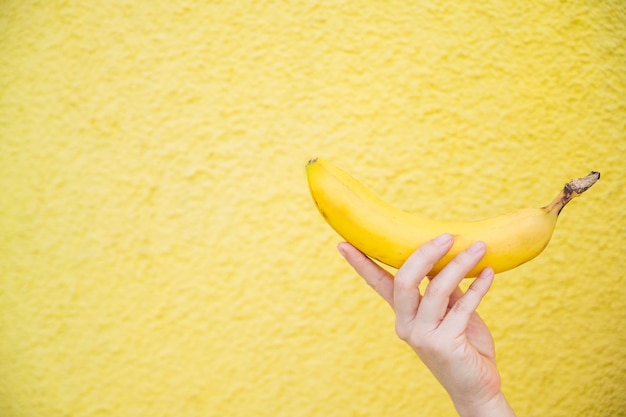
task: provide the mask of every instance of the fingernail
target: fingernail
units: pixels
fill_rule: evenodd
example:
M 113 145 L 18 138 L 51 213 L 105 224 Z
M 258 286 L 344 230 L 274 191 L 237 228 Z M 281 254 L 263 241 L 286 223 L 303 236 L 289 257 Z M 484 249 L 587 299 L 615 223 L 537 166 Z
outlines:
M 481 278 L 485 279 L 493 277 L 495 275 L 494 271 L 491 267 L 487 267 L 479 274 L 479 278 Z
M 345 258 L 346 257 L 346 253 L 342 243 L 341 243 L 337 245 L 338 252 Z
M 479 241 L 471 245 L 467 250 L 468 253 L 473 254 L 477 254 L 485 250 L 485 245 L 483 242 Z
M 443 246 L 450 242 L 450 241 L 452 238 L 452 237 L 449 233 L 445 233 L 441 235 L 434 239 L 434 243 L 440 246 Z

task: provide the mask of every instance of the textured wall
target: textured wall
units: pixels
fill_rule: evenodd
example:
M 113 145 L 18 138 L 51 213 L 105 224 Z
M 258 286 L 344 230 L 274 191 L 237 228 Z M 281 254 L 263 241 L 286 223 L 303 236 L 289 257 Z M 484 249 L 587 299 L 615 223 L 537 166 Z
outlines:
M 601 170 L 602 180 L 564 210 L 550 246 L 537 260 L 499 276 L 480 310 L 494 333 L 506 393 L 520 416 L 626 416 L 626 293 L 624 286 L 626 135 L 626 7 L 622 0 L 409 2 L 311 1 L 60 1 L 3 0 L 0 6 L 0 413 L 3 417 L 109 416 L 454 416 L 454 411 L 445 393 L 411 351 L 394 336 L 392 312 L 347 266 L 334 249 L 338 239 L 315 210 L 307 189 L 303 164 L 318 154 L 345 168 L 394 205 L 442 218 L 473 219 L 549 202 L 568 179 Z

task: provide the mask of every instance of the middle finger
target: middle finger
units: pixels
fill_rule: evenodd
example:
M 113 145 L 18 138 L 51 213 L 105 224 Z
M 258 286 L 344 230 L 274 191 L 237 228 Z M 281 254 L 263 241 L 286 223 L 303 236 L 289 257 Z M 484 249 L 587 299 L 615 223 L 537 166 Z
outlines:
M 486 245 L 482 242 L 476 242 L 467 249 L 460 253 L 449 263 L 444 268 L 428 285 L 423 296 L 419 310 L 417 313 L 416 318 L 421 324 L 427 327 L 437 327 L 442 320 L 446 313 L 451 297 L 457 289 L 460 283 L 468 272 L 477 265 L 486 253 Z

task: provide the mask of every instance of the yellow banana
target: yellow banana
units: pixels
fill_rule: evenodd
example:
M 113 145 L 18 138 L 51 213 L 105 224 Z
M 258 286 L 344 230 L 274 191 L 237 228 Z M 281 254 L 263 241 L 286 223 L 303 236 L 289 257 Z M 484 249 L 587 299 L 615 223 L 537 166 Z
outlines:
M 354 178 L 325 160 L 317 158 L 309 161 L 306 170 L 310 192 L 321 214 L 331 227 L 347 241 L 370 257 L 398 269 L 416 248 L 434 237 L 446 232 L 454 235 L 454 245 L 447 255 L 435 265 L 428 275 L 432 276 L 439 272 L 453 257 L 476 241 L 484 241 L 487 248 L 486 255 L 478 265 L 468 273 L 466 277 L 475 277 L 488 265 L 497 273 L 512 269 L 532 259 L 541 253 L 549 243 L 560 212 L 567 203 L 593 185 L 600 177 L 599 172 L 592 172 L 586 177 L 568 182 L 553 202 L 543 208 L 526 208 L 485 220 L 469 222 L 452 222 L 435 220 L 417 216 L 393 207 L 375 195 Z

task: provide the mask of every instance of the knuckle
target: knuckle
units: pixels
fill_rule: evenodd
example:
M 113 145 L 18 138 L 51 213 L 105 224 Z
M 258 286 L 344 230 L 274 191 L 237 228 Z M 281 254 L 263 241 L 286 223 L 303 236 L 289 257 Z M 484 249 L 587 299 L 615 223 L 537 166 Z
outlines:
M 395 276 L 394 281 L 394 286 L 395 286 L 401 289 L 405 289 L 409 287 L 409 279 L 410 277 L 406 274 L 402 273 L 402 271 L 401 271 Z
M 439 296 L 442 292 L 443 290 L 436 280 L 432 280 L 427 286 L 424 293 L 425 298 L 426 296 L 435 298 Z
M 456 256 L 452 259 L 450 263 L 454 266 L 457 267 L 464 267 L 468 262 L 468 257 L 466 253 L 462 252 Z
M 470 286 L 462 297 L 455 302 L 451 309 L 453 312 L 460 313 L 470 313 L 475 310 L 475 306 L 477 305 L 476 300 L 480 298 L 480 294 L 478 290 L 472 286 Z
M 418 255 L 419 255 L 423 258 L 424 258 L 428 259 L 431 255 L 431 253 L 429 245 L 421 245 L 417 250 Z
M 382 278 L 378 278 L 374 280 L 367 281 L 367 283 L 371 289 L 372 288 L 375 292 L 380 292 L 383 288 Z
M 468 311 L 468 305 L 467 301 L 468 300 L 463 297 L 461 299 L 457 300 L 454 304 L 451 309 L 452 312 L 457 313 L 464 313 Z
M 394 287 L 396 287 L 399 292 L 413 291 L 417 286 L 418 288 L 420 279 L 417 277 L 413 277 L 408 275 L 402 274 L 397 274 L 394 280 Z
M 367 279 L 366 281 L 369 286 L 376 290 L 380 289 L 383 285 L 383 284 L 388 278 L 383 271 L 373 271 L 375 272 L 371 274 L 371 279 Z
M 443 255 L 434 249 L 431 244 L 427 244 L 422 246 L 417 250 L 417 254 L 425 265 L 432 267 L 440 258 Z

